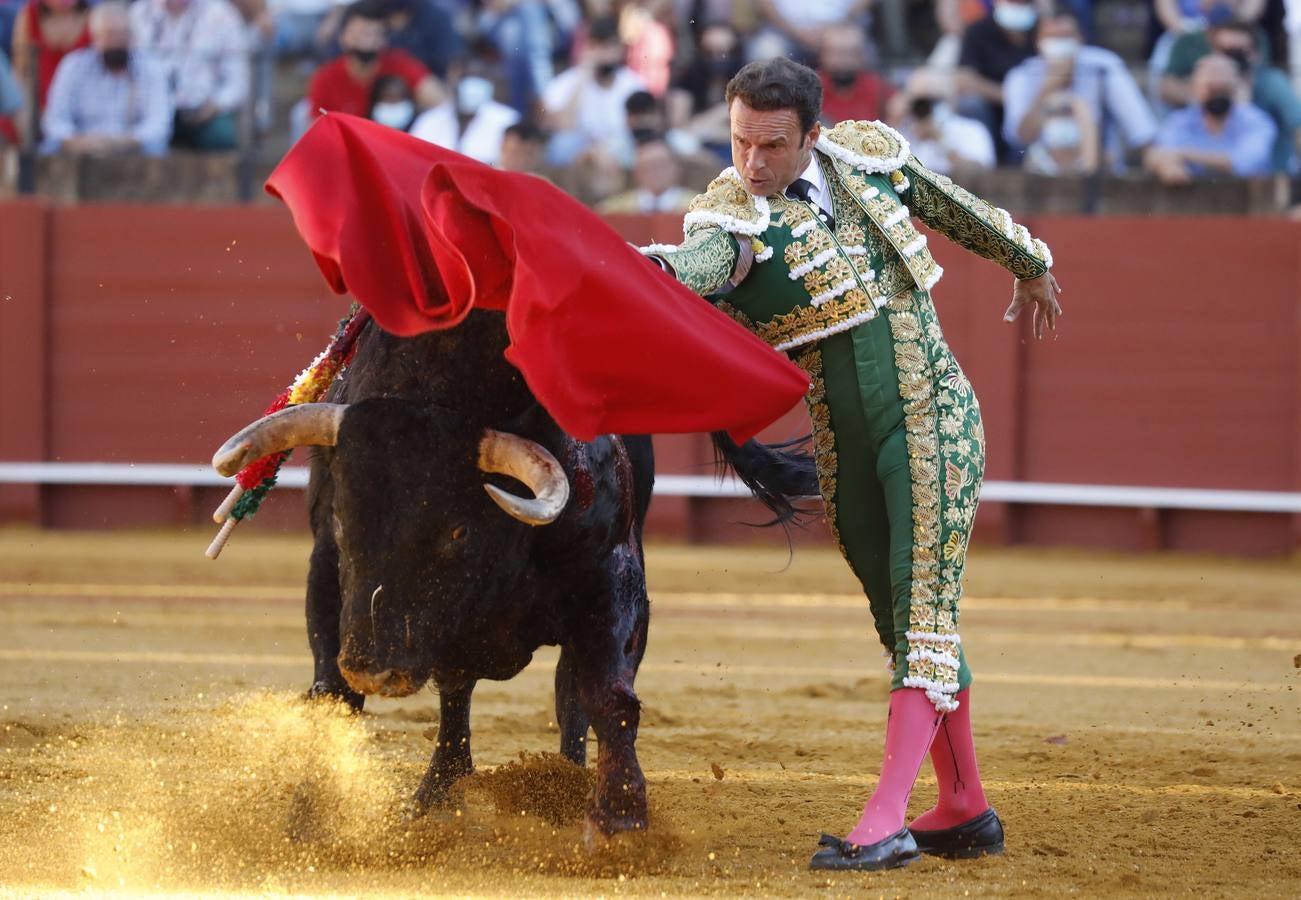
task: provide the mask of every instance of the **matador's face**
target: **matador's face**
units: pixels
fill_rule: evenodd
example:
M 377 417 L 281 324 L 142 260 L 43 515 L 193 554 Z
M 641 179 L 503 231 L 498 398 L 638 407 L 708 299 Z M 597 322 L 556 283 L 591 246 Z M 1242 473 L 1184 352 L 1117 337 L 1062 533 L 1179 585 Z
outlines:
M 807 168 L 821 128 L 817 122 L 807 134 L 801 130 L 798 113 L 792 108 L 762 111 L 749 107 L 739 97 L 733 100 L 730 111 L 732 156 L 734 164 L 751 195 L 767 197 L 782 192 Z

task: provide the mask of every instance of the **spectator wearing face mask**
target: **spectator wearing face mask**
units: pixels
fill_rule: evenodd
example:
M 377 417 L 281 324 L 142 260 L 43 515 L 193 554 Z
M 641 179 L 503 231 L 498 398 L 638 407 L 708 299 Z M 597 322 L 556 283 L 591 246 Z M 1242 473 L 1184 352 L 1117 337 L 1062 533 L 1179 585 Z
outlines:
M 1163 123 L 1155 142 L 1145 155 L 1145 166 L 1165 184 L 1184 184 L 1198 178 L 1216 175 L 1255 177 L 1267 175 L 1271 170 L 1271 155 L 1277 129 L 1268 115 L 1243 98 L 1246 90 L 1239 77 L 1236 64 L 1226 56 L 1214 54 L 1199 61 L 1194 70 L 1190 91 L 1190 105 L 1170 114 Z
M 307 100 L 310 114 L 314 119 L 322 110 L 340 112 L 365 117 L 370 115 L 375 81 L 384 76 L 396 76 L 408 85 L 416 110 L 421 111 L 443 103 L 444 92 L 440 84 L 424 65 L 404 51 L 388 48 L 386 27 L 387 5 L 381 0 L 360 0 L 347 8 L 344 14 L 339 39 L 343 55 L 319 68 L 309 84 Z
M 827 127 L 846 120 L 876 120 L 884 117 L 886 103 L 893 92 L 889 84 L 869 67 L 866 41 L 863 32 L 852 26 L 828 29 L 822 33 L 819 60 L 823 92 L 822 121 Z
M 1106 151 L 1112 155 L 1116 166 L 1122 165 L 1126 150 L 1140 150 L 1150 143 L 1156 132 L 1156 120 L 1141 91 L 1119 56 L 1108 50 L 1082 44 L 1078 22 L 1072 13 L 1058 12 L 1042 21 L 1037 38 L 1038 54 L 1010 71 L 1004 84 L 1004 137 L 1014 149 L 1024 149 L 1038 140 L 1054 98 L 1064 92 L 1081 97 L 1101 132 Z
M 94 7 L 89 17 L 93 46 L 72 52 L 61 62 L 54 76 L 42 122 L 42 152 L 102 155 L 135 152 L 158 156 L 166 152 L 172 129 L 172 109 L 164 72 L 154 62 L 131 51 L 131 21 L 126 5 L 107 0 Z
M 515 109 L 495 100 L 497 87 L 484 71 L 472 66 L 457 81 L 454 101 L 448 101 L 419 115 L 410 131 L 414 136 L 464 154 L 489 165 L 497 165 L 500 161 L 504 136 L 507 129 L 519 122 L 521 117 Z
M 684 213 L 696 192 L 681 185 L 681 166 L 669 145 L 664 140 L 648 140 L 638 145 L 633 170 L 634 188 L 602 201 L 598 207 L 600 212 L 610 214 L 641 213 Z
M 579 63 L 559 74 L 545 88 L 542 98 L 547 125 L 553 133 L 548 156 L 553 165 L 566 166 L 589 154 L 617 155 L 630 141 L 625 105 L 632 93 L 645 90 L 645 82 L 624 64 L 625 52 L 614 19 L 602 18 L 590 22 Z
M 379 124 L 401 131 L 408 131 L 416 118 L 415 104 L 409 85 L 400 77 L 393 75 L 385 75 L 377 78 L 373 85 L 371 106 L 369 118 Z
M 956 84 L 959 112 L 982 122 L 994 137 L 1000 158 L 1007 158 L 1007 149 L 1001 137 L 1004 118 L 1003 83 L 1009 71 L 1035 54 L 1033 32 L 1038 16 L 1033 0 L 995 0 L 990 15 L 971 24 L 964 33 L 959 54 Z
M 1210 53 L 1219 53 L 1234 60 L 1244 81 L 1251 87 L 1251 101 L 1271 116 L 1279 132 L 1272 154 L 1273 167 L 1279 171 L 1296 170 L 1296 149 L 1301 141 L 1301 101 L 1284 71 L 1264 62 L 1263 36 L 1254 26 L 1235 20 L 1229 7 L 1217 7 L 1211 11 L 1208 27 L 1204 33 L 1184 35 L 1177 42 L 1161 82 L 1161 98 L 1173 107 L 1181 107 L 1189 102 L 1191 74 L 1196 63 Z
M 1080 97 L 1064 92 L 1050 99 L 1044 121 L 1037 140 L 1027 148 L 1023 165 L 1028 172 L 1050 176 L 1076 176 L 1090 174 L 1097 171 L 1099 152 L 1096 128 L 1087 105 Z
M 951 174 L 957 171 L 992 168 L 996 163 L 995 147 L 991 134 L 981 122 L 958 114 L 952 109 L 949 79 L 937 69 L 919 68 L 912 73 L 902 93 L 890 106 L 898 112 L 893 116 L 900 131 L 909 141 L 913 153 L 926 167 L 943 174 Z

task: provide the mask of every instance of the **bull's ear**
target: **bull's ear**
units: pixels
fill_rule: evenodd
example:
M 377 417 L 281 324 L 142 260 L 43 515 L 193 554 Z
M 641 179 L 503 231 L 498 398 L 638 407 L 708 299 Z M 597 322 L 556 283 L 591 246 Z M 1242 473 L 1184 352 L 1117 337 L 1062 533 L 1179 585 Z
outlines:
M 526 485 L 535 494 L 534 498 L 522 498 L 491 484 L 485 484 L 484 489 L 503 511 L 520 521 L 536 526 L 552 523 L 562 514 L 569 497 L 569 483 L 563 468 L 553 455 L 539 444 L 516 435 L 489 429 L 485 431 L 479 446 L 478 466 L 482 472 L 508 475 Z
M 233 476 L 249 463 L 268 455 L 301 446 L 334 446 L 337 441 L 338 431 L 348 404 L 324 403 L 310 403 L 291 406 L 257 420 L 232 436 L 214 454 L 212 464 L 215 470 L 225 476 Z

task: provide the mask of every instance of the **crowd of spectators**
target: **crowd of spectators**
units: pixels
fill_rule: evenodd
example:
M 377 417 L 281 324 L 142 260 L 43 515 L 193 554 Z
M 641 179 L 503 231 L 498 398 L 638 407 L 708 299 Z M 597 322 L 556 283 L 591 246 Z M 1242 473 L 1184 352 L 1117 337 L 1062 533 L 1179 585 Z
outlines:
M 1100 0 L 355 0 L 0 0 L 0 143 L 25 143 L 45 153 L 99 154 L 233 151 L 252 133 L 296 137 L 325 111 L 361 115 L 499 167 L 548 173 L 581 171 L 587 196 L 609 211 L 672 211 L 689 199 L 685 174 L 726 166 L 730 153 L 724 84 L 746 61 L 784 54 L 818 67 L 824 86 L 824 122 L 882 118 L 906 134 L 921 161 L 946 174 L 1005 165 L 1049 176 L 1139 172 L 1173 185 L 1211 176 L 1297 174 L 1301 105 L 1289 61 L 1300 57 L 1301 0 L 1148 0 L 1110 0 L 1148 11 L 1152 28 L 1144 50 L 1123 41 L 1126 57 L 1101 45 Z M 291 109 L 283 100 L 286 83 L 301 93 Z M 901 48 L 899 34 L 916 34 Z

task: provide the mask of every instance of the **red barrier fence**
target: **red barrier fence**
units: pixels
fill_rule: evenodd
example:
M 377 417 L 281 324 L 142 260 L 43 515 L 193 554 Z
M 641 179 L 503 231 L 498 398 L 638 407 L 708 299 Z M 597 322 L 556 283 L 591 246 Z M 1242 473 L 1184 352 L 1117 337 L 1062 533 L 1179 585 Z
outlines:
M 988 429 L 990 480 L 1298 492 L 1301 482 L 1301 224 L 1257 219 L 1039 217 L 1028 224 L 1054 248 L 1066 311 L 1058 337 L 1034 342 L 1027 323 L 1002 323 L 1011 281 L 1000 269 L 936 238 L 931 246 L 947 273 L 935 293 L 947 336 L 980 395 Z M 347 304 L 328 291 L 282 209 L 261 207 L 59 206 L 20 201 L 0 204 L 0 461 L 206 462 L 216 444 L 253 417 L 323 346 Z M 979 514 L 978 538 L 995 541 L 1119 547 L 1156 547 L 1256 554 L 1289 552 L 1301 544 L 1301 516 L 1291 513 L 986 503 Z M 0 484 L 0 521 L 28 521 L 56 527 L 97 527 L 201 520 L 223 492 L 216 488 Z M 748 501 L 662 496 L 654 505 L 654 529 L 695 540 L 754 536 L 737 524 L 762 515 Z M 705 474 L 710 456 L 704 436 L 656 438 L 661 472 Z M 681 221 L 674 217 L 620 217 L 611 221 L 631 241 L 677 240 Z M 303 523 L 301 495 L 287 490 L 267 503 L 259 523 Z M 790 437 L 806 425 L 802 411 L 794 411 L 771 434 Z

